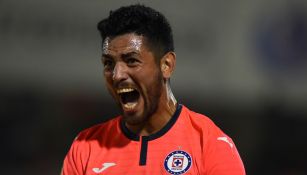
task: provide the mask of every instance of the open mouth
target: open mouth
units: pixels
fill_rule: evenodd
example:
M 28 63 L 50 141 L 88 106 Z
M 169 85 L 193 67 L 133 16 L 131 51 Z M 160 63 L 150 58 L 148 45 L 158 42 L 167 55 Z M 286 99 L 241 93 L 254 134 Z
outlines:
M 120 99 L 121 102 L 123 107 L 127 110 L 132 110 L 137 106 L 140 95 L 140 94 L 136 89 L 132 88 L 122 88 L 117 90 L 117 94 L 119 95 Z

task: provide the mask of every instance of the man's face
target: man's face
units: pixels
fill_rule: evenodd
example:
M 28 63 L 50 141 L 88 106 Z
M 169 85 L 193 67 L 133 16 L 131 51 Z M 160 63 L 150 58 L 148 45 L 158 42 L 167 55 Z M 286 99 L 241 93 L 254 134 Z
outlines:
M 162 90 L 162 86 L 163 80 L 161 71 L 158 64 L 156 62 L 153 54 L 145 44 L 145 37 L 130 33 L 111 38 L 106 38 L 103 45 L 103 54 L 102 61 L 104 65 L 104 75 L 106 82 L 107 88 L 118 104 L 122 111 L 124 120 L 131 125 L 141 124 L 144 122 L 157 110 Z

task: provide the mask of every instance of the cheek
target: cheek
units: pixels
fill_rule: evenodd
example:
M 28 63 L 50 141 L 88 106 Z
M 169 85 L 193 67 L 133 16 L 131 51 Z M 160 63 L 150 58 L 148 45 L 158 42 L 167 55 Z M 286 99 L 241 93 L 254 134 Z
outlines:
M 113 81 L 112 83 L 113 80 L 112 77 L 112 73 L 108 71 L 104 71 L 104 78 L 106 83 L 112 85 Z
M 134 75 L 138 80 L 139 81 L 144 83 L 145 84 L 153 84 L 156 80 L 160 70 L 159 67 L 154 63 L 150 63 L 152 64 L 148 64 L 143 67 L 136 70 Z
M 116 92 L 114 91 L 113 86 L 107 83 L 106 88 L 107 86 L 107 89 L 112 97 L 116 100 L 118 97 Z
M 113 81 L 112 77 L 110 73 L 106 73 L 105 71 L 104 76 L 106 86 L 110 93 L 112 93 L 112 95 L 114 95 L 113 86 Z
M 140 74 L 138 75 L 138 79 L 140 83 L 141 84 L 139 84 L 142 90 L 145 97 L 146 98 L 147 98 L 152 95 L 153 95 L 154 91 L 158 90 L 157 89 L 157 85 L 160 84 L 161 78 L 158 71 L 152 71 L 145 74 Z

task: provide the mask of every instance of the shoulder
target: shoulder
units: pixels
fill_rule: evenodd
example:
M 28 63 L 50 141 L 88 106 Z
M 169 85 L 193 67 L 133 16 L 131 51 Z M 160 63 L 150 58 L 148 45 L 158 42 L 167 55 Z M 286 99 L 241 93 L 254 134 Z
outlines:
M 88 156 L 90 150 L 94 148 L 98 148 L 101 143 L 104 143 L 104 139 L 105 140 L 109 139 L 111 131 L 112 132 L 117 132 L 118 125 L 119 121 L 119 117 L 117 117 L 102 123 L 98 124 L 83 130 L 78 134 L 72 143 L 71 147 L 70 148 L 70 152 L 77 155 L 77 154 L 82 153 L 80 154 L 85 154 L 84 157 Z
M 186 121 L 183 122 L 187 125 L 189 131 L 195 130 L 192 137 L 197 137 L 202 143 L 200 144 L 204 146 L 202 155 L 205 163 L 204 167 L 206 174 L 210 172 L 210 174 L 217 174 L 221 175 L 228 174 L 245 175 L 244 165 L 243 164 L 239 154 L 234 143 L 232 139 L 221 130 L 211 119 L 204 115 L 192 111 L 185 107 L 183 107 L 182 113 L 186 115 L 182 118 Z
M 79 174 L 85 171 L 90 155 L 98 153 L 101 149 L 101 147 L 107 144 L 107 141 L 110 141 L 113 134 L 109 134 L 119 132 L 119 117 L 117 117 L 105 122 L 95 125 L 80 132 L 73 142 L 64 160 L 63 169 L 64 174 Z
M 219 132 L 221 131 L 219 127 L 207 116 L 203 114 L 198 113 L 191 110 L 184 106 L 183 107 L 182 111 L 185 116 L 185 120 L 187 120 L 186 122 L 190 123 L 191 126 L 199 130 L 201 130 L 208 133 L 209 134 L 213 132 Z
M 93 126 L 83 130 L 79 133 L 75 139 L 75 141 L 86 141 L 94 139 L 97 139 L 97 137 L 100 137 L 104 135 L 110 131 L 112 130 L 116 131 L 116 129 L 119 123 L 119 116 L 118 116 L 114 118 L 102 123 L 97 124 Z

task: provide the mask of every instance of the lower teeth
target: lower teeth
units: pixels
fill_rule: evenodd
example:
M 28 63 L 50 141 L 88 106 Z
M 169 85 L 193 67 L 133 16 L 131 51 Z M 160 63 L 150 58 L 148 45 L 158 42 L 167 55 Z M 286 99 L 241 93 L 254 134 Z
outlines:
M 128 104 L 124 104 L 124 107 L 128 109 L 133 109 L 136 105 L 136 103 L 126 103 Z

